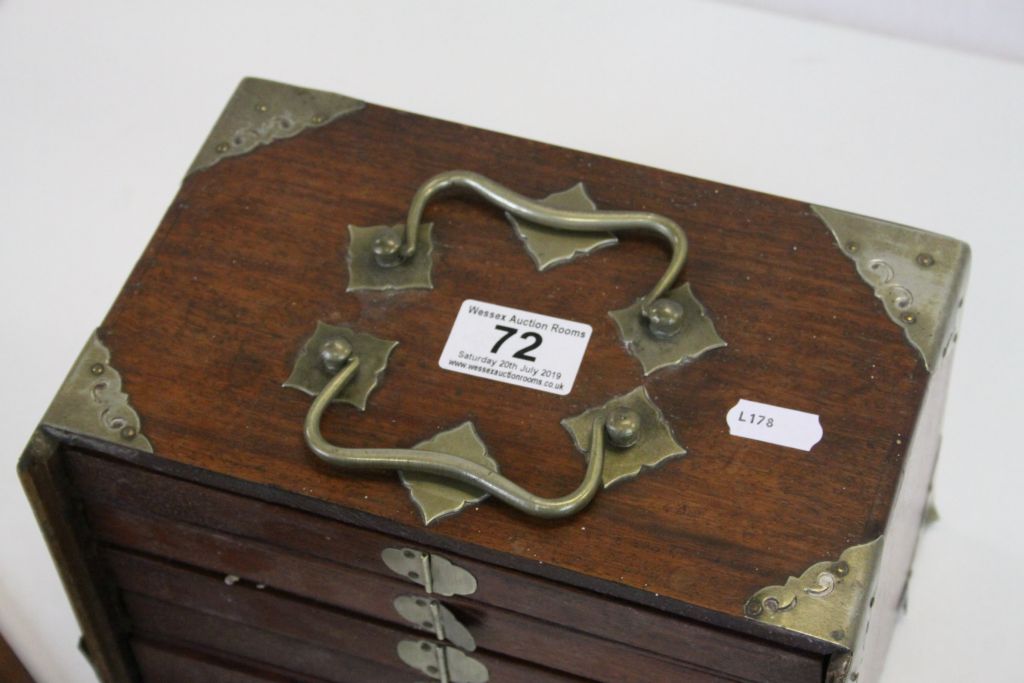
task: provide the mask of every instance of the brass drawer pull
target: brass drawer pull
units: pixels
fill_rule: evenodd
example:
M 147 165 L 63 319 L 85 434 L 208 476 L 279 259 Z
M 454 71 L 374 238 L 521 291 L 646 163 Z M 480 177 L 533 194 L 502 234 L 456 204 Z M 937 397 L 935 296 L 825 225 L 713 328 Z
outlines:
M 640 312 L 655 337 L 664 338 L 673 336 L 681 330 L 683 322 L 683 309 L 677 301 L 663 296 L 677 279 L 685 263 L 687 254 L 687 238 L 679 225 L 667 217 L 649 212 L 598 210 L 579 211 L 555 208 L 523 196 L 480 174 L 463 170 L 454 170 L 437 174 L 421 185 L 412 199 L 404 229 L 383 229 L 373 242 L 373 257 L 379 268 L 393 268 L 409 260 L 416 254 L 423 211 L 432 198 L 447 190 L 459 188 L 469 189 L 516 218 L 553 229 L 590 233 L 597 231 L 628 230 L 653 231 L 668 240 L 673 252 L 667 269 L 651 291 L 641 299 Z
M 457 455 L 417 449 L 385 449 L 347 448 L 331 444 L 322 436 L 320 425 L 323 413 L 330 403 L 354 376 L 359 366 L 359 357 L 345 354 L 335 360 L 343 364 L 315 398 L 307 414 L 304 427 L 305 441 L 310 448 L 322 461 L 334 466 L 351 469 L 380 469 L 427 473 L 460 481 L 491 494 L 515 508 L 530 515 L 548 518 L 569 516 L 584 508 L 593 498 L 600 486 L 605 453 L 604 441 L 605 421 L 603 415 L 596 416 L 593 421 L 588 464 L 583 481 L 575 491 L 560 498 L 543 498 L 529 492 L 502 475 L 495 469 Z

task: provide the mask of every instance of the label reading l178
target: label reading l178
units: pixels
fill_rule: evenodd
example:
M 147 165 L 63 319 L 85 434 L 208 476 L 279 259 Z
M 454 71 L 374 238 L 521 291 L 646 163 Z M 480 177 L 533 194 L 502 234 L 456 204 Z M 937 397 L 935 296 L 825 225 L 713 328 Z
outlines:
M 742 398 L 727 414 L 727 422 L 731 435 L 752 439 L 797 449 L 808 451 L 822 439 L 823 432 L 818 415 L 747 400 Z
M 475 300 L 465 300 L 461 306 L 439 361 L 442 369 L 561 395 L 570 394 L 593 328 L 585 324 Z

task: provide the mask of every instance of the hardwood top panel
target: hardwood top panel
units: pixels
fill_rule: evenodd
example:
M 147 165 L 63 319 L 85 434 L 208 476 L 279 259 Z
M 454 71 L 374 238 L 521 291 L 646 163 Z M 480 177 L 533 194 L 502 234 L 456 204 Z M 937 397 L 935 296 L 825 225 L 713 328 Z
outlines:
M 223 475 L 255 496 L 273 498 L 527 571 L 664 608 L 739 623 L 747 596 L 882 532 L 895 493 L 905 449 L 930 375 L 808 204 L 370 105 L 356 113 L 189 175 L 100 330 L 157 456 L 136 459 L 197 476 Z M 404 448 L 471 419 L 505 475 L 540 495 L 559 496 L 577 487 L 585 465 L 559 421 L 644 384 L 689 454 L 599 493 L 591 506 L 573 518 L 550 521 L 533 519 L 491 500 L 425 528 L 395 473 L 334 472 L 316 459 L 303 443 L 302 425 L 311 397 L 282 386 L 303 343 L 322 319 L 400 342 L 364 414 L 346 405 L 331 406 L 324 419 L 324 434 L 338 445 Z M 453 169 L 475 170 L 529 197 L 542 197 L 582 181 L 599 208 L 661 212 L 683 226 L 691 246 L 684 275 L 728 344 L 691 363 L 644 376 L 639 363 L 625 351 L 608 311 L 628 306 L 651 288 L 668 264 L 668 246 L 654 238 L 623 234 L 620 244 L 540 274 L 500 211 L 470 195 L 432 201 L 424 218 L 434 223 L 434 290 L 346 293 L 348 227 L 402 222 L 417 186 L 435 173 Z M 594 331 L 571 395 L 560 396 L 445 371 L 437 362 L 461 302 L 470 298 L 588 323 Z M 742 398 L 819 414 L 825 436 L 809 453 L 728 435 L 725 413 Z

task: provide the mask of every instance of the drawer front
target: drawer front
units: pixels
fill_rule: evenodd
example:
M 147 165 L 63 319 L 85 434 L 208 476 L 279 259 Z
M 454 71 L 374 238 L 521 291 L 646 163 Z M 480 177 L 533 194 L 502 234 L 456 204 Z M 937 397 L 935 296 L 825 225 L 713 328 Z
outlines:
M 256 669 L 252 663 L 229 658 L 190 648 L 179 643 L 171 643 L 137 636 L 131 643 L 133 653 L 141 675 L 147 683 L 181 683 L 185 681 L 202 681 L 206 683 L 321 683 L 312 679 L 305 679 L 290 673 L 275 673 Z
M 225 581 L 223 577 L 118 549 L 106 549 L 105 560 L 114 573 L 136 633 L 143 636 L 201 647 L 317 680 L 336 681 L 366 680 L 407 682 L 416 678 L 417 672 L 403 664 L 396 654 L 400 642 L 423 640 L 417 634 L 319 604 L 303 601 L 275 590 L 240 581 Z M 513 683 L 578 683 L 581 679 L 526 664 L 479 650 L 472 656 L 487 668 L 492 680 Z
M 238 585 L 255 585 L 330 605 L 403 628 L 422 628 L 428 632 L 420 637 L 434 637 L 434 625 L 411 624 L 395 608 L 395 600 L 417 596 L 407 582 L 287 552 L 262 543 L 163 519 L 130 513 L 96 503 L 90 509 L 90 521 L 99 539 L 112 546 L 127 547 L 152 555 L 171 558 L 222 577 L 239 577 Z M 653 680 L 697 679 L 699 672 L 677 661 L 519 614 L 479 604 L 465 598 L 447 597 L 440 602 L 467 628 L 477 649 L 505 653 L 550 668 L 609 683 L 643 683 Z M 452 645 L 460 645 L 459 639 L 451 638 Z
M 384 549 L 411 546 L 405 541 L 297 510 L 220 491 L 91 455 L 70 452 L 69 469 L 99 537 L 111 545 L 135 549 L 222 574 L 233 574 L 301 596 L 394 623 L 399 619 L 392 606 L 394 596 L 423 592 L 421 587 L 389 570 L 380 557 Z M 474 575 L 478 588 L 469 596 L 440 599 L 464 618 L 479 647 L 595 680 L 614 681 L 649 681 L 656 671 L 666 680 L 821 681 L 823 666 L 819 658 L 652 610 L 643 609 L 573 588 L 443 552 L 445 556 Z

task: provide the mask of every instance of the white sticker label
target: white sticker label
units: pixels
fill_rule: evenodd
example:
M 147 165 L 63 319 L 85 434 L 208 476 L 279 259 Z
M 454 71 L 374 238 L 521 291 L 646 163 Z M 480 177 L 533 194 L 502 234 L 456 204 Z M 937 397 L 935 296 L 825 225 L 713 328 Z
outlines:
M 589 325 L 475 300 L 466 300 L 462 304 L 439 361 L 440 367 L 447 370 L 561 395 L 570 394 L 593 329 Z
M 727 413 L 727 421 L 731 435 L 752 439 L 792 448 L 808 451 L 822 439 L 823 432 L 818 415 L 757 402 L 742 399 Z

